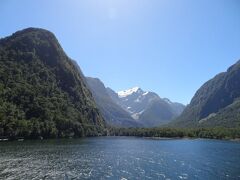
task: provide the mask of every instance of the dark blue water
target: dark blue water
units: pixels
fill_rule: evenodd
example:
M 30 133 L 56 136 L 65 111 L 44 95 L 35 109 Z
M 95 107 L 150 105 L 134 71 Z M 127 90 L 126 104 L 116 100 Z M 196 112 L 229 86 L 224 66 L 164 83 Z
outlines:
M 101 138 L 90 138 L 74 140 L 59 140 L 37 141 L 11 142 L 0 143 L 0 179 L 95 179 L 165 179 L 199 179 L 203 180 L 212 179 L 240 179 L 240 142 L 209 140 L 155 140 L 139 138 L 115 137 L 117 138 L 105 137 Z

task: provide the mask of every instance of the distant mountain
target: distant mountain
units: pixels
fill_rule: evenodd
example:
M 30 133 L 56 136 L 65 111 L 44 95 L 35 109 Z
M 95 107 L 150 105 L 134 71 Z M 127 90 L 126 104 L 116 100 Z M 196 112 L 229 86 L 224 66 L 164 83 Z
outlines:
M 212 79 L 205 83 L 196 93 L 191 102 L 184 111 L 181 116 L 174 121 L 171 125 L 181 127 L 197 127 L 195 126 L 210 127 L 220 126 L 227 127 L 240 127 L 240 65 L 240 61 L 232 66 L 225 72 L 219 74 Z
M 112 99 L 124 109 L 130 113 L 133 119 L 140 123 L 145 127 L 152 127 L 167 123 L 176 117 L 180 115 L 183 110 L 185 106 L 179 103 L 174 103 L 172 102 L 168 99 L 163 99 L 159 97 L 156 93 L 152 92 L 146 92 L 142 90 L 142 89 L 138 87 L 136 87 L 116 93 L 110 89 L 108 89 L 108 92 Z
M 138 127 L 141 125 L 135 121 L 128 112 L 123 109 L 123 108 L 113 101 L 113 99 L 109 96 L 108 91 L 111 91 L 110 88 L 106 89 L 106 88 L 102 82 L 97 78 L 95 78 L 87 77 L 86 79 L 90 89 L 97 104 L 99 108 L 102 113 L 104 118 L 108 124 L 115 126 L 122 127 Z
M 15 137 L 17 136 L 35 138 L 42 136 L 47 138 L 51 137 L 88 136 L 98 135 L 104 131 L 105 123 L 95 103 L 93 98 L 84 81 L 84 77 L 74 65 L 73 61 L 65 54 L 62 48 L 53 34 L 47 30 L 34 28 L 29 28 L 17 32 L 10 36 L 0 40 L 0 136 L 6 136 Z

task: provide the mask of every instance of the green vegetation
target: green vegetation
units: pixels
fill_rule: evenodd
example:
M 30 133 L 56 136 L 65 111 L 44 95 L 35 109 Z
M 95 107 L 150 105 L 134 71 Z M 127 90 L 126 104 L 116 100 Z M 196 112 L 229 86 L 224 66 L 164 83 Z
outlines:
M 51 138 L 92 136 L 105 135 L 127 136 L 150 137 L 180 137 L 228 139 L 240 138 L 240 102 L 238 97 L 240 96 L 240 85 L 239 81 L 240 71 L 240 62 L 233 66 L 225 73 L 219 75 L 205 84 L 196 94 L 191 103 L 186 109 L 178 121 L 174 122 L 175 127 L 185 127 L 184 129 L 176 128 L 119 128 L 109 127 L 106 129 L 105 123 L 85 82 L 85 78 L 81 72 L 80 68 L 76 66 L 72 60 L 67 57 L 54 35 L 46 30 L 30 28 L 18 32 L 9 37 L 0 40 L 0 137 L 7 137 L 13 139 L 17 137 L 32 138 Z M 104 96 L 98 96 L 97 93 L 106 94 L 104 86 L 97 88 L 92 81 L 91 88 L 95 90 L 95 99 L 102 102 L 103 115 L 108 118 L 114 120 L 114 117 L 121 117 L 120 120 L 128 118 L 124 111 L 119 111 L 117 106 L 110 103 L 108 95 Z M 188 129 L 186 127 L 197 127 Z M 104 92 L 100 91 L 104 88 Z
M 72 137 L 93 136 L 104 133 L 105 124 L 96 106 L 91 94 L 85 84 L 83 78 L 74 65 L 64 52 L 53 34 L 45 30 L 30 28 L 16 33 L 11 36 L 0 40 L 0 136 L 6 136 L 12 138 L 16 137 L 37 138 L 41 136 L 45 138 L 64 137 Z
M 238 100 L 233 101 L 235 102 L 226 107 L 220 110 L 218 113 L 214 114 L 213 114 L 204 120 L 200 121 L 200 126 L 205 127 L 212 127 L 219 126 L 231 128 L 232 127 L 240 127 L 240 100 L 236 99 Z
M 185 128 L 187 129 L 181 128 L 115 128 L 111 127 L 113 128 L 109 128 L 109 135 L 114 136 L 128 136 L 147 137 L 151 137 L 172 138 L 185 138 L 183 137 L 190 138 L 200 138 L 219 139 L 235 139 L 240 138 L 240 128 L 220 128 L 222 127 L 214 128 Z
M 186 108 L 180 117 L 170 124 L 171 127 L 214 127 L 218 126 L 235 128 L 233 127 L 240 127 L 240 115 L 239 111 L 240 103 L 238 102 L 240 97 L 240 61 L 232 66 L 225 72 L 219 74 L 212 79 L 205 83 L 196 93 L 191 102 Z

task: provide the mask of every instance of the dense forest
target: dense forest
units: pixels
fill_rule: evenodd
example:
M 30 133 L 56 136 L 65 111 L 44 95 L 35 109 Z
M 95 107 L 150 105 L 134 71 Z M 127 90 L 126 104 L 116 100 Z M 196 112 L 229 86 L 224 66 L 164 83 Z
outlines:
M 240 137 L 240 128 L 224 128 L 220 127 L 212 128 L 120 128 L 110 127 L 108 133 L 109 136 L 131 136 L 142 137 L 163 138 L 200 138 L 219 139 L 239 139 Z
M 99 111 L 96 106 L 92 96 L 85 84 L 82 76 L 71 61 L 64 52 L 54 35 L 50 32 L 42 29 L 29 28 L 15 33 L 13 35 L 0 40 L 0 136 L 6 136 L 11 138 L 18 137 L 36 138 L 41 137 L 47 138 L 62 137 L 70 137 L 95 136 L 103 133 L 105 125 L 104 121 Z

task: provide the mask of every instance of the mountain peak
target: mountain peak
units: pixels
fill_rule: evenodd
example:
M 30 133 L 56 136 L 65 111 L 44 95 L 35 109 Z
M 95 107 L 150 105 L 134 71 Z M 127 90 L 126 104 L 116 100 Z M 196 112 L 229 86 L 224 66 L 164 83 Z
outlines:
M 22 52 L 21 58 L 17 57 L 24 61 L 32 61 L 32 60 L 36 61 L 36 59 L 41 59 L 45 63 L 50 66 L 55 67 L 60 63 L 65 64 L 63 63 L 68 63 L 70 62 L 66 60 L 69 59 L 62 48 L 57 39 L 53 33 L 47 30 L 38 28 L 28 28 L 16 32 L 14 33 L 10 36 L 0 39 L 0 48 L 3 48 L 7 52 L 12 49 L 17 49 L 17 50 Z M 39 57 L 37 58 L 32 58 L 34 57 Z M 17 54 L 15 55 L 19 55 L 21 54 Z
M 139 87 L 134 87 L 132 88 L 131 88 L 127 90 L 120 91 L 117 93 L 119 97 L 125 97 L 130 95 L 134 93 L 136 93 L 140 91 L 141 92 L 143 92 L 141 88 Z
M 153 92 L 149 91 L 145 91 L 138 87 L 133 87 L 133 88 L 126 90 L 118 92 L 116 96 L 117 97 L 113 96 L 117 103 L 132 116 L 133 119 L 140 123 L 145 127 L 151 127 L 166 123 L 170 121 L 174 118 L 181 114 L 184 108 L 184 106 L 180 104 L 173 103 L 168 99 L 163 99 L 159 97 L 159 95 Z
M 28 27 L 30 28 L 26 28 L 18 31 L 12 34 L 14 35 L 12 36 L 17 35 L 23 34 L 34 33 L 39 33 L 48 34 L 54 36 L 54 34 L 48 30 L 42 28 Z
M 11 40 L 12 41 L 14 40 L 27 42 L 31 40 L 33 40 L 37 42 L 40 40 L 48 41 L 52 41 L 56 43 L 57 42 L 58 44 L 58 42 L 54 34 L 51 32 L 47 30 L 40 28 L 35 28 L 31 27 L 29 28 L 23 29 L 16 32 L 9 36 L 2 39 L 0 40 L 5 41 Z
M 45 138 L 56 137 L 70 137 L 74 136 L 79 137 L 84 136 L 97 135 L 104 130 L 105 122 L 101 115 L 93 98 L 92 94 L 87 87 L 85 82 L 85 78 L 82 74 L 78 72 L 73 62 L 64 52 L 54 35 L 49 31 L 43 29 L 33 28 L 29 28 L 17 32 L 10 36 L 0 39 L 0 87 L 6 88 L 6 95 L 1 95 L 0 99 L 1 103 L 1 107 L 8 107 L 12 110 L 11 113 L 18 113 L 18 116 L 10 116 L 6 110 L 1 111 L 1 116 L 0 120 L 1 128 L 6 129 L 10 126 L 13 128 L 12 131 L 1 131 L 0 136 L 37 138 L 41 136 Z M 9 120 L 2 127 L 2 118 Z M 92 127 L 91 131 L 84 131 L 85 128 L 89 130 L 89 126 Z M 26 131 L 20 131 L 23 127 Z M 5 83 L 6 80 L 12 83 Z M 43 125 L 46 129 L 41 128 Z M 11 123 L 15 124 L 12 127 Z

